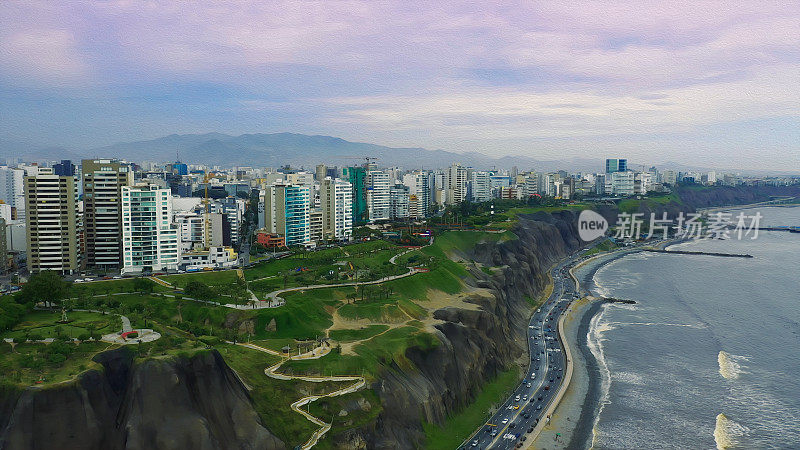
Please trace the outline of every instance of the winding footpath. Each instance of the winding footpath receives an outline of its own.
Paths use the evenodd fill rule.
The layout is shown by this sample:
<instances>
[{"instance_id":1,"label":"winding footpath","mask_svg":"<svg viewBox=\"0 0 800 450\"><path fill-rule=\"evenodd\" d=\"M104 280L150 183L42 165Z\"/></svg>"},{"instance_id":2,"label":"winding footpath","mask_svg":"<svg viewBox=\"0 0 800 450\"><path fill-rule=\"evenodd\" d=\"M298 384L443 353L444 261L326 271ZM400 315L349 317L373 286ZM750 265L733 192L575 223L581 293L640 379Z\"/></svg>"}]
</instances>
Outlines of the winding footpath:
<instances>
[{"instance_id":1,"label":"winding footpath","mask_svg":"<svg viewBox=\"0 0 800 450\"><path fill-rule=\"evenodd\" d=\"M305 443L299 447L304 450L311 449L330 429L332 424L323 421L301 408L323 397L334 397L358 391L367 385L363 376L321 376L289 375L279 373L278 369L288 360L301 360L318 359L330 353L331 347L326 343L305 353L288 357L283 353L253 344L247 343L238 343L238 345L273 355L282 357L280 361L264 370L265 375L271 378L284 381L291 380L297 380L309 382L347 382L352 381L353 383L345 387L326 394L312 395L301 398L290 404L291 409L319 427Z\"/></svg>"},{"instance_id":2,"label":"winding footpath","mask_svg":"<svg viewBox=\"0 0 800 450\"><path fill-rule=\"evenodd\" d=\"M288 357L287 354L250 343L236 343L238 345L280 357L281 361L264 369L265 375L271 378L284 381L295 380L318 383L325 382L353 382L340 389L324 394L304 396L290 404L291 409L319 427L304 444L299 447L304 450L312 448L330 430L332 425L306 411L303 407L322 398L339 396L358 391L366 386L366 379L361 375L325 376L289 375L277 372L285 362L292 360L305 360L318 359L330 353L332 347L326 342L308 352ZM316 285L283 289L271 292L267 296L269 302L280 301L279 294L292 291L335 287L342 286L353 286L377 284L409 276L423 271L411 266L408 272L400 275L391 276L372 281L347 283L332 285ZM418 249L408 249L390 258L389 263L396 265L396 258ZM386 333L391 327L379 334ZM434 243L432 238L428 245Z\"/></svg>"}]
</instances>

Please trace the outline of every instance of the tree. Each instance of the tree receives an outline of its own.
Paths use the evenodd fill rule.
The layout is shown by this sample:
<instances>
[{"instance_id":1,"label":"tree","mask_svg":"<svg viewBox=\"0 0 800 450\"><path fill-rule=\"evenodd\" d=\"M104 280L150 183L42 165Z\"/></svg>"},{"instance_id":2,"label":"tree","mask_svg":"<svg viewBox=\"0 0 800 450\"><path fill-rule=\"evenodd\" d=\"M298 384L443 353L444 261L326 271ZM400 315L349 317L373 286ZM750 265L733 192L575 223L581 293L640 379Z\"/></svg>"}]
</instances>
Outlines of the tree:
<instances>
[{"instance_id":1,"label":"tree","mask_svg":"<svg viewBox=\"0 0 800 450\"><path fill-rule=\"evenodd\" d=\"M154 289L153 282L147 278L140 277L133 279L133 287L135 291L144 294L152 293Z\"/></svg>"},{"instance_id":2,"label":"tree","mask_svg":"<svg viewBox=\"0 0 800 450\"><path fill-rule=\"evenodd\" d=\"M64 298L67 297L71 283L65 282L56 271L46 270L33 274L30 278L28 282L23 288L20 295L28 301L35 302L43 302L48 306L59 305Z\"/></svg>"}]
</instances>

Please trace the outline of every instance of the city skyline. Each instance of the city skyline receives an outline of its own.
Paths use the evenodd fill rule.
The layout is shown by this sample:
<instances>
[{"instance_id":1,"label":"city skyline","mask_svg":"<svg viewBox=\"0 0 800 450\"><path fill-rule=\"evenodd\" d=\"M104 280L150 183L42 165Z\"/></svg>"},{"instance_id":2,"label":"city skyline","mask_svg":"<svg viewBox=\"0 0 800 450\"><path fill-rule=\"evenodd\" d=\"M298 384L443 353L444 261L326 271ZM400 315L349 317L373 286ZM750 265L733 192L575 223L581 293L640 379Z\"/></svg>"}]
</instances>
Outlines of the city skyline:
<instances>
[{"instance_id":1,"label":"city skyline","mask_svg":"<svg viewBox=\"0 0 800 450\"><path fill-rule=\"evenodd\" d=\"M660 163L674 159L708 167L781 169L798 166L798 58L794 46L798 32L798 11L790 5L746 3L666 7L658 2L629 5L537 5L421 7L413 3L251 4L198 6L189 11L170 1L144 5L120 3L6 3L0 10L0 50L6 61L0 71L1 115L0 138L83 149L177 133L220 133L291 132L326 135L396 147L420 147L458 152L477 151L491 156L520 155L541 159L593 157L616 152L635 160Z\"/></svg>"}]
</instances>

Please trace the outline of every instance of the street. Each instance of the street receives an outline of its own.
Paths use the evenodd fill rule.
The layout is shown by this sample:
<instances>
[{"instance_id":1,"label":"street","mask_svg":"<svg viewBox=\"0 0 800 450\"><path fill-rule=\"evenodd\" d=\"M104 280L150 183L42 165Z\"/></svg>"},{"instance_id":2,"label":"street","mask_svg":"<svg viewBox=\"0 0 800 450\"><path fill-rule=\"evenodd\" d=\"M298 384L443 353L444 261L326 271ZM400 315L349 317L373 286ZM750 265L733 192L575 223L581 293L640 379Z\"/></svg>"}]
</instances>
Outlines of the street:
<instances>
[{"instance_id":1,"label":"street","mask_svg":"<svg viewBox=\"0 0 800 450\"><path fill-rule=\"evenodd\" d=\"M510 449L525 441L539 421L549 419L543 416L549 404L558 391L563 380L566 363L562 345L558 335L557 324L562 313L567 309L575 292L574 282L568 272L570 267L588 248L574 254L551 270L553 281L553 291L544 304L534 312L530 320L527 331L530 359L529 367L523 380L514 390L498 410L462 447L468 449Z\"/></svg>"}]
</instances>

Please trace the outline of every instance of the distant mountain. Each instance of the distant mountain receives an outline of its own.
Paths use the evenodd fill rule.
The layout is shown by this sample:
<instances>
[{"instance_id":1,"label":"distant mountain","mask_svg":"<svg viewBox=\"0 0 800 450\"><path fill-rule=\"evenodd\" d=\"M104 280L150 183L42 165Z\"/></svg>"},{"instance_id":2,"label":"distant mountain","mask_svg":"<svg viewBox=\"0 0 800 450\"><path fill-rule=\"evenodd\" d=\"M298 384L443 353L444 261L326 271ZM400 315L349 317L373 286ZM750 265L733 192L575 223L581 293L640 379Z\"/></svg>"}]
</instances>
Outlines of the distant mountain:
<instances>
[{"instance_id":1,"label":"distant mountain","mask_svg":"<svg viewBox=\"0 0 800 450\"><path fill-rule=\"evenodd\" d=\"M171 161L176 157L186 162L225 166L240 165L276 167L288 164L294 167L310 167L322 163L330 165L350 165L363 163L365 157L377 158L377 163L381 166L440 168L448 166L455 162L478 168L509 168L516 165L522 170L554 170L568 168L572 170L596 171L603 167L601 160L543 161L524 156L509 156L495 158L476 152L460 153L420 148L395 148L366 143L352 142L336 137L288 133L228 135L219 133L172 135L152 140L124 143L93 149L89 153L94 156L115 156L136 161Z\"/></svg>"},{"instance_id":2,"label":"distant mountain","mask_svg":"<svg viewBox=\"0 0 800 450\"><path fill-rule=\"evenodd\" d=\"M360 164L368 157L376 158L379 165L387 167L398 166L406 168L444 168L456 162L477 168L510 168L517 165L520 170L538 170L549 171L561 169L591 171L598 171L604 166L602 160L542 161L524 156L507 156L495 158L476 152L460 153L420 148L395 148L366 143L352 142L336 137L287 133L230 135L219 133L172 135L150 140L122 143L96 148L86 151L69 151L65 149L43 148L0 142L0 157L20 156L28 161L106 157L117 157L139 162L143 161L168 162L178 159L190 163L227 166L257 166L276 167L286 165L309 168L321 163L338 166Z\"/></svg>"}]
</instances>

